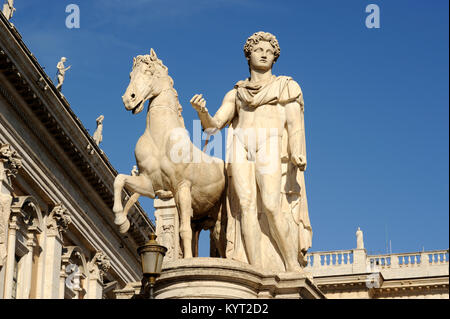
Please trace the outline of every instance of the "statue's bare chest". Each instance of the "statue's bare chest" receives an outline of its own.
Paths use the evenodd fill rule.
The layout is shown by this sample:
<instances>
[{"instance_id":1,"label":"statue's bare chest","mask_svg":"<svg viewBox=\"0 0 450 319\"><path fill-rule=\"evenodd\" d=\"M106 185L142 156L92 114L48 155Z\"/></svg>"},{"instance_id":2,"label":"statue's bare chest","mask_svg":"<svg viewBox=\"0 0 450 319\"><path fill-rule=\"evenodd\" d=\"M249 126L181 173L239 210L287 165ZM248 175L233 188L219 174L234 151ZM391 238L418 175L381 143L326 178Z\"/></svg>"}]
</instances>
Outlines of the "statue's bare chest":
<instances>
[{"instance_id":1,"label":"statue's bare chest","mask_svg":"<svg viewBox=\"0 0 450 319\"><path fill-rule=\"evenodd\" d=\"M239 116L237 127L244 128L277 128L281 129L284 127L286 120L284 107L278 104L270 104L262 105L257 107L253 107L249 106L242 102L236 103L238 118Z\"/></svg>"}]
</instances>

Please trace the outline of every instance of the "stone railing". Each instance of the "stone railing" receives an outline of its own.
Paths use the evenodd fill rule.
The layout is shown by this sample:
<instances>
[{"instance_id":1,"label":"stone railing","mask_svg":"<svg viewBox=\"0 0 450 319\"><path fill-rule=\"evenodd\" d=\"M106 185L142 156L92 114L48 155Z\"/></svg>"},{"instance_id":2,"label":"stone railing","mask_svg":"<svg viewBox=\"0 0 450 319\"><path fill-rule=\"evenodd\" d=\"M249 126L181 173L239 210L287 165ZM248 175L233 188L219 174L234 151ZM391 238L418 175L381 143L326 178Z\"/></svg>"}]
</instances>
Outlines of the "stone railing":
<instances>
[{"instance_id":1,"label":"stone railing","mask_svg":"<svg viewBox=\"0 0 450 319\"><path fill-rule=\"evenodd\" d=\"M399 274L399 271L408 276L413 276L425 273L429 275L435 274L440 275L446 272L448 275L449 255L449 250L424 251L424 252L403 253L380 255L367 255L366 249L355 249L353 250L346 250L323 252L314 252L307 254L308 263L306 270L311 272L315 276L340 275L360 273L377 271L381 271L383 275L388 277Z\"/></svg>"},{"instance_id":2,"label":"stone railing","mask_svg":"<svg viewBox=\"0 0 450 319\"><path fill-rule=\"evenodd\" d=\"M369 261L371 265L375 265L379 268L384 269L395 268L416 267L437 266L435 265L448 264L449 262L449 250L439 250L437 251L428 251L413 253L406 253L383 255L368 256Z\"/></svg>"},{"instance_id":3,"label":"stone railing","mask_svg":"<svg viewBox=\"0 0 450 319\"><path fill-rule=\"evenodd\" d=\"M353 264L353 250L340 250L342 251L319 252L314 252L310 254L307 254L308 266L312 268L327 267L339 267L348 265Z\"/></svg>"}]
</instances>

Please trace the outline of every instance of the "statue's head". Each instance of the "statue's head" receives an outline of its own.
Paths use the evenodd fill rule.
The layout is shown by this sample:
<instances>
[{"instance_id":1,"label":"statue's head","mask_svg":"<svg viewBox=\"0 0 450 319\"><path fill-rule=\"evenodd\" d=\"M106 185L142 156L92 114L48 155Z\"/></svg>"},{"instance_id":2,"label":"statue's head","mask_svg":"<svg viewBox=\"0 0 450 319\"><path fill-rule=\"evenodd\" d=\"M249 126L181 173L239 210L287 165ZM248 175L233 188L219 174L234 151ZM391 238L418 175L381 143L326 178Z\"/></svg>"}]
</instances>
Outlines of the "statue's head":
<instances>
[{"instance_id":1,"label":"statue's head","mask_svg":"<svg viewBox=\"0 0 450 319\"><path fill-rule=\"evenodd\" d=\"M272 67L277 60L280 54L280 48L278 42L276 38L273 34L266 32L259 31L255 33L248 38L244 46L244 53L249 65L250 69L258 69L265 70Z\"/></svg>"},{"instance_id":2,"label":"statue's head","mask_svg":"<svg viewBox=\"0 0 450 319\"><path fill-rule=\"evenodd\" d=\"M66 57L62 57L61 60L61 62L66 62L67 58L66 60Z\"/></svg>"},{"instance_id":3,"label":"statue's head","mask_svg":"<svg viewBox=\"0 0 450 319\"><path fill-rule=\"evenodd\" d=\"M102 123L104 119L104 115L100 115L96 120L97 124L101 124Z\"/></svg>"},{"instance_id":4,"label":"statue's head","mask_svg":"<svg viewBox=\"0 0 450 319\"><path fill-rule=\"evenodd\" d=\"M154 97L160 94L163 89L170 83L173 85L173 81L168 75L168 68L157 57L155 51L151 49L150 55L140 55L134 58L132 71L130 74L130 83L125 93L122 97L123 102L126 109L131 111L136 114L142 111L145 102Z\"/></svg>"}]
</instances>

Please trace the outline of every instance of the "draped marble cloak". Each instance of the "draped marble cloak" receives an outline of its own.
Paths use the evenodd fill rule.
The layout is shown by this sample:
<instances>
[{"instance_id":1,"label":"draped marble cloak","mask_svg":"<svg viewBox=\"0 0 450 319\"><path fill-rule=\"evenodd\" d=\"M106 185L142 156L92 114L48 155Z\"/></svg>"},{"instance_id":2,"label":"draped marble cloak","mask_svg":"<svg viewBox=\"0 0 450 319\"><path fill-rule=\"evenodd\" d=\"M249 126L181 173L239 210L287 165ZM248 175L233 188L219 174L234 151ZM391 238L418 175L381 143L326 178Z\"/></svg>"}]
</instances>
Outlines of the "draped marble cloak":
<instances>
[{"instance_id":1,"label":"draped marble cloak","mask_svg":"<svg viewBox=\"0 0 450 319\"><path fill-rule=\"evenodd\" d=\"M294 241L300 265L304 265L306 251L311 247L312 235L312 230L309 219L304 176L304 172L297 168L290 160L290 153L287 128L285 126L282 137L281 165L282 177L280 188L281 196L280 208L289 224L289 240ZM304 102L300 87L292 78L285 76L274 76L264 85L255 85L246 80L237 82L235 86L236 94L236 107L239 108L244 106L257 107L270 104L283 106L289 103L296 102L300 105L301 119L303 123ZM248 263L248 259L245 251L244 242L240 226L240 210L238 198L232 183L231 164L231 152L233 145L233 129L237 124L239 112L237 108L236 115L229 125L227 137L226 161L229 180L227 194L227 234L226 257L232 259ZM271 235L269 230L267 217L263 211L260 195L258 190L258 218L261 234L260 252L262 257L263 270L279 272L286 271L277 245ZM300 137L302 154L306 157L305 135L303 130Z\"/></svg>"}]
</instances>

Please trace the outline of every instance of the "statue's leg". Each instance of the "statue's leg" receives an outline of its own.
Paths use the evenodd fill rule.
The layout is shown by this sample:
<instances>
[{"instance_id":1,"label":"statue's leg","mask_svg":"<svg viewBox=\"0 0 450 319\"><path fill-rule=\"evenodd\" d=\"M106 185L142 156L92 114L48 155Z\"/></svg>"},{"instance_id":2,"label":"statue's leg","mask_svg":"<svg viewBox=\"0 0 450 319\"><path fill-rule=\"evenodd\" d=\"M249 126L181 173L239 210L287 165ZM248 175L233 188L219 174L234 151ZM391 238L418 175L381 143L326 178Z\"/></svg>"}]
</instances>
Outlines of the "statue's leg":
<instances>
[{"instance_id":1,"label":"statue's leg","mask_svg":"<svg viewBox=\"0 0 450 319\"><path fill-rule=\"evenodd\" d=\"M211 247L210 252L214 252L216 254L215 257L220 257L225 258L226 239L226 235L225 231L226 227L225 218L226 220L225 203L223 198L221 201L215 205L219 205L218 209L218 213L212 216L215 217L215 221L214 225L210 228L210 245Z\"/></svg>"},{"instance_id":2,"label":"statue's leg","mask_svg":"<svg viewBox=\"0 0 450 319\"><path fill-rule=\"evenodd\" d=\"M114 184L114 202L113 211L115 214L115 218L114 223L121 227L121 232L124 233L128 230L129 224L127 217L123 210L121 196L123 188L125 187L135 193L137 193L151 198L155 198L155 194L151 180L144 175L135 176L131 176L122 174L118 174L115 179Z\"/></svg>"},{"instance_id":3,"label":"statue's leg","mask_svg":"<svg viewBox=\"0 0 450 319\"><path fill-rule=\"evenodd\" d=\"M256 175L264 211L267 217L270 231L271 234L277 244L282 256L287 271L297 271L301 270L297 260L297 254L295 245L289 233L289 224L285 217L282 213L280 204L281 194L281 161L279 153L275 152L268 152L263 156L266 156L264 163L257 160L256 167Z\"/></svg>"},{"instance_id":4,"label":"statue's leg","mask_svg":"<svg viewBox=\"0 0 450 319\"><path fill-rule=\"evenodd\" d=\"M58 75L58 83L56 87L56 89L60 91L63 83L64 81L64 77L62 75Z\"/></svg>"},{"instance_id":5,"label":"statue's leg","mask_svg":"<svg viewBox=\"0 0 450 319\"><path fill-rule=\"evenodd\" d=\"M257 187L255 175L255 163L248 160L247 157L247 153L243 145L238 138L234 138L235 146L235 157L231 165L232 173L232 182L239 200L241 215L241 229L243 237L245 249L250 264L258 267L262 265L260 250L260 245L261 233L258 219L257 208Z\"/></svg>"},{"instance_id":6,"label":"statue's leg","mask_svg":"<svg viewBox=\"0 0 450 319\"><path fill-rule=\"evenodd\" d=\"M198 253L199 249L198 248L199 240L199 236L201 231L201 227L196 227L191 229L193 229L192 250L193 256L194 257L198 257Z\"/></svg>"},{"instance_id":7,"label":"statue's leg","mask_svg":"<svg viewBox=\"0 0 450 319\"><path fill-rule=\"evenodd\" d=\"M183 248L184 258L193 258L192 249L192 236L191 219L193 215L191 200L190 183L186 182L182 182L178 187L175 198L179 210L180 218L180 230L179 230Z\"/></svg>"}]
</instances>

